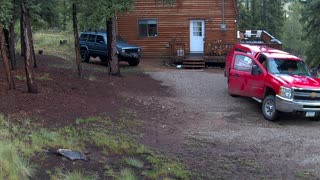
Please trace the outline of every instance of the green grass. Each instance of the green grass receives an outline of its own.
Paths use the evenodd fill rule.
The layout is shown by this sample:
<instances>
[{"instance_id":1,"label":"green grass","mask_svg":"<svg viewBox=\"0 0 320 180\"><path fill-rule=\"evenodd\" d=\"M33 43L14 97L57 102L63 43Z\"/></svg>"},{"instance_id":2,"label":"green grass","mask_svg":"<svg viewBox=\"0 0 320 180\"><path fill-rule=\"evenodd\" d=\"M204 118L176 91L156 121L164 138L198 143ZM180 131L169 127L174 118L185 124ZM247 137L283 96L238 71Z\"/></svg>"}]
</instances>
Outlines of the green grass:
<instances>
[{"instance_id":1,"label":"green grass","mask_svg":"<svg viewBox=\"0 0 320 180\"><path fill-rule=\"evenodd\" d=\"M49 73L45 73L41 75L37 75L36 79L43 81L49 81L53 79L51 78ZM16 78L17 79L21 81L26 81L26 77L21 75L17 75L15 76Z\"/></svg>"},{"instance_id":2,"label":"green grass","mask_svg":"<svg viewBox=\"0 0 320 180\"><path fill-rule=\"evenodd\" d=\"M38 53L40 49L41 50L43 51L43 54L48 55L52 55L56 56L61 57L67 60L71 60L75 59L75 55L74 42L73 32L57 32L45 31L43 32L37 32L33 34L34 43L35 53ZM16 49L17 53L21 53L21 46L16 46ZM60 45L60 40L66 40L67 42L66 44L62 45ZM19 45L20 43L20 38L18 43Z\"/></svg>"},{"instance_id":3,"label":"green grass","mask_svg":"<svg viewBox=\"0 0 320 180\"><path fill-rule=\"evenodd\" d=\"M86 118L82 119L84 118L80 118L76 120L76 124L79 124L77 125L82 124L88 124L101 121L104 120L100 117L90 117Z\"/></svg>"},{"instance_id":4,"label":"green grass","mask_svg":"<svg viewBox=\"0 0 320 180\"><path fill-rule=\"evenodd\" d=\"M18 149L9 142L0 142L0 179L28 179L34 175L35 170L34 166L29 163L29 161L20 156L18 152Z\"/></svg>"},{"instance_id":5,"label":"green grass","mask_svg":"<svg viewBox=\"0 0 320 180\"><path fill-rule=\"evenodd\" d=\"M94 176L89 176L77 170L72 172L68 172L64 173L63 170L59 169L54 170L56 171L55 173L49 172L50 174L50 179L53 180L62 180L60 179L67 180L94 180L98 178Z\"/></svg>"},{"instance_id":6,"label":"green grass","mask_svg":"<svg viewBox=\"0 0 320 180\"><path fill-rule=\"evenodd\" d=\"M45 73L43 75L39 75L37 78L38 80L45 81L49 81L53 79L51 78L49 73Z\"/></svg>"},{"instance_id":7,"label":"green grass","mask_svg":"<svg viewBox=\"0 0 320 180\"><path fill-rule=\"evenodd\" d=\"M104 171L106 176L118 179L125 179L132 180L144 178L151 179L159 179L170 178L187 179L190 175L185 166L177 161L166 158L157 154L145 146L138 143L136 136L129 133L124 129L131 128L123 124L127 121L113 121L108 117L101 116L77 119L75 125L66 126L61 128L51 129L42 128L35 126L34 122L30 120L23 121L19 124L10 123L9 119L0 114L0 179L33 179L37 172L36 165L32 164L29 159L36 155L49 149L55 149L62 148L76 150L83 152L87 150L85 145L93 145L100 149L102 156L107 159L114 157L118 157L116 161L105 164ZM81 172L77 171L69 172L68 169L61 170L57 169L53 171L49 169L45 172L53 179L99 179L98 175L91 175L95 172ZM136 119L134 113L130 111L125 111L121 118L130 119ZM121 128L116 128L118 122Z\"/></svg>"},{"instance_id":8,"label":"green grass","mask_svg":"<svg viewBox=\"0 0 320 180\"><path fill-rule=\"evenodd\" d=\"M126 158L125 161L128 165L135 168L142 169L144 166L144 162L140 160L135 158L129 157L130 158Z\"/></svg>"},{"instance_id":9,"label":"green grass","mask_svg":"<svg viewBox=\"0 0 320 180\"><path fill-rule=\"evenodd\" d=\"M17 77L15 78L21 81L26 81L26 77L24 76L18 75L14 76Z\"/></svg>"},{"instance_id":10,"label":"green grass","mask_svg":"<svg viewBox=\"0 0 320 180\"><path fill-rule=\"evenodd\" d=\"M119 179L124 180L136 180L138 179L135 174L131 169L127 168L126 168L122 170L121 170L120 174Z\"/></svg>"},{"instance_id":11,"label":"green grass","mask_svg":"<svg viewBox=\"0 0 320 180\"><path fill-rule=\"evenodd\" d=\"M39 32L34 34L34 40L35 52L39 52L37 51L41 50L45 51L43 53L45 54L58 56L66 59L67 60L72 60L75 58L75 54L74 43L73 33L69 32L54 33L46 32ZM60 45L60 40L67 40L67 43L63 45Z\"/></svg>"},{"instance_id":12,"label":"green grass","mask_svg":"<svg viewBox=\"0 0 320 180\"><path fill-rule=\"evenodd\" d=\"M300 170L295 173L295 177L299 179L315 179L314 172L302 170Z\"/></svg>"},{"instance_id":13,"label":"green grass","mask_svg":"<svg viewBox=\"0 0 320 180\"><path fill-rule=\"evenodd\" d=\"M19 146L16 145L20 143L15 142L17 141L12 141L13 137L12 136L12 131L17 131L17 129L11 125L9 119L5 118L4 116L0 114L0 169L0 179L28 179L34 175L35 170L35 166L29 163L28 159L23 156L19 151L20 150Z\"/></svg>"},{"instance_id":14,"label":"green grass","mask_svg":"<svg viewBox=\"0 0 320 180\"><path fill-rule=\"evenodd\" d=\"M121 68L121 73L144 73L145 71L138 66L128 66Z\"/></svg>"},{"instance_id":15,"label":"green grass","mask_svg":"<svg viewBox=\"0 0 320 180\"><path fill-rule=\"evenodd\" d=\"M90 81L96 81L97 79L95 76L91 75L87 76L89 77L84 77Z\"/></svg>"},{"instance_id":16,"label":"green grass","mask_svg":"<svg viewBox=\"0 0 320 180\"><path fill-rule=\"evenodd\" d=\"M56 32L44 31L42 32L37 32L33 34L35 53L39 53L39 50L43 50L43 54L46 55L51 55L60 57L66 59L67 62L74 62L75 60L75 54L74 41L73 32ZM139 67L130 66L126 66L120 69L121 73L143 73L144 71L138 66ZM75 69L75 66L72 64L65 63L67 64L57 65L49 65L49 66L57 68L70 69ZM90 69L96 71L94 72L99 72L106 73L107 71L107 67L101 65L101 67L91 67ZM95 81L97 77L91 76L90 76L86 78L91 81ZM60 45L60 40L66 40L67 42L66 44L62 45ZM17 46L17 52L21 52L20 46ZM20 44L20 42L17 43Z\"/></svg>"}]
</instances>

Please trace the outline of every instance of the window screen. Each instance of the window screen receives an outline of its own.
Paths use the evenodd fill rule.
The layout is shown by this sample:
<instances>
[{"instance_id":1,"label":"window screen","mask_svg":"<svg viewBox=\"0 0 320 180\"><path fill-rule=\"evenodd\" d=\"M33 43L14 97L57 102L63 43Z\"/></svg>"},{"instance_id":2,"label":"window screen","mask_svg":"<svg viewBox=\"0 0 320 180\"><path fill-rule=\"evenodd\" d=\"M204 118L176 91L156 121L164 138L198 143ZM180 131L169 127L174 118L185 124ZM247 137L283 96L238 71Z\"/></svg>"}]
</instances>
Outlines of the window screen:
<instances>
[{"instance_id":1,"label":"window screen","mask_svg":"<svg viewBox=\"0 0 320 180\"><path fill-rule=\"evenodd\" d=\"M193 24L193 36L202 36L202 22L200 21L194 21Z\"/></svg>"},{"instance_id":2,"label":"window screen","mask_svg":"<svg viewBox=\"0 0 320 180\"><path fill-rule=\"evenodd\" d=\"M158 35L157 28L157 20L139 20L139 36L142 37L156 37Z\"/></svg>"}]
</instances>

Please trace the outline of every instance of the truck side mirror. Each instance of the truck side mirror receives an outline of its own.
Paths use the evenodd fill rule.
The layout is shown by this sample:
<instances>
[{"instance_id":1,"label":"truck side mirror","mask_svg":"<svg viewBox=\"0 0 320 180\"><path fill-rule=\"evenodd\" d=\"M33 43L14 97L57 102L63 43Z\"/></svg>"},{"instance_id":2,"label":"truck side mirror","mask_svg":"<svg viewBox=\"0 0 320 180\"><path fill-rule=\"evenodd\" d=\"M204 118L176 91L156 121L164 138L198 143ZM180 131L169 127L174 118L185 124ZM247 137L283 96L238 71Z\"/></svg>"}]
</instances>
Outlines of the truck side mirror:
<instances>
[{"instance_id":1,"label":"truck side mirror","mask_svg":"<svg viewBox=\"0 0 320 180\"><path fill-rule=\"evenodd\" d=\"M259 66L255 64L255 65L252 66L251 73L253 75L258 75L262 74L262 70Z\"/></svg>"}]
</instances>

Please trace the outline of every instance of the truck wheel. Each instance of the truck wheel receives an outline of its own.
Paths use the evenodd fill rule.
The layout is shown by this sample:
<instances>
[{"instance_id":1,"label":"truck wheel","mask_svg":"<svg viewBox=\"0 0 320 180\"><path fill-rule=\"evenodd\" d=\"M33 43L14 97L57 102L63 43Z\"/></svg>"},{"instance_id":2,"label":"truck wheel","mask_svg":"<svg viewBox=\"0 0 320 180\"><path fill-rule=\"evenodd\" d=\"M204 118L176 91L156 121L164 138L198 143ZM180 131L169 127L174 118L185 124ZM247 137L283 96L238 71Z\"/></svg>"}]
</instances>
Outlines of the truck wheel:
<instances>
[{"instance_id":1,"label":"truck wheel","mask_svg":"<svg viewBox=\"0 0 320 180\"><path fill-rule=\"evenodd\" d=\"M274 121L278 119L279 112L276 109L275 98L276 97L272 95L268 95L268 96L264 98L262 106L262 111L265 118L266 119L269 121Z\"/></svg>"},{"instance_id":2,"label":"truck wheel","mask_svg":"<svg viewBox=\"0 0 320 180\"><path fill-rule=\"evenodd\" d=\"M128 62L130 66L136 66L140 63L140 59L129 59Z\"/></svg>"},{"instance_id":3,"label":"truck wheel","mask_svg":"<svg viewBox=\"0 0 320 180\"><path fill-rule=\"evenodd\" d=\"M100 62L107 62L107 57L105 56L101 56L98 58L102 61Z\"/></svg>"},{"instance_id":4,"label":"truck wheel","mask_svg":"<svg viewBox=\"0 0 320 180\"><path fill-rule=\"evenodd\" d=\"M87 50L83 49L80 51L80 56L82 61L85 62L87 62L88 64L90 57L88 53Z\"/></svg>"}]
</instances>

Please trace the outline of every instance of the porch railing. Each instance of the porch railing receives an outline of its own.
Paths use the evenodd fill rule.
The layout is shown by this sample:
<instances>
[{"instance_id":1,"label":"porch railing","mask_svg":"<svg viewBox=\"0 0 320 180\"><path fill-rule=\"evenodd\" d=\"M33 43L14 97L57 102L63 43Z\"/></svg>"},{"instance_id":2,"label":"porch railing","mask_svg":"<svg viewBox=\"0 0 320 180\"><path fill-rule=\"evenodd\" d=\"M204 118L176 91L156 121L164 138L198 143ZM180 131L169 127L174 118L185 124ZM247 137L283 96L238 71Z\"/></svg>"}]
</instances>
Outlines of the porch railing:
<instances>
[{"instance_id":1,"label":"porch railing","mask_svg":"<svg viewBox=\"0 0 320 180\"><path fill-rule=\"evenodd\" d=\"M170 58L172 62L170 63L176 63L180 62L181 63L185 57L186 53L185 44L182 42L178 42L180 41L172 40L174 41L170 42Z\"/></svg>"},{"instance_id":2,"label":"porch railing","mask_svg":"<svg viewBox=\"0 0 320 180\"><path fill-rule=\"evenodd\" d=\"M234 43L229 43L222 40L206 40L204 44L204 58L206 61L215 62L224 62L225 60L225 58L228 54Z\"/></svg>"}]
</instances>

